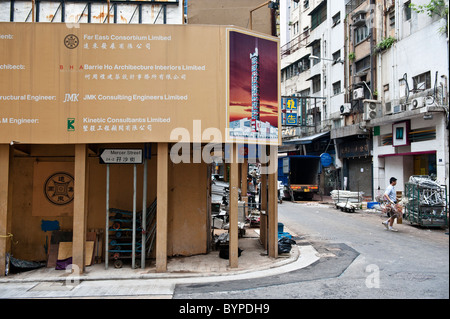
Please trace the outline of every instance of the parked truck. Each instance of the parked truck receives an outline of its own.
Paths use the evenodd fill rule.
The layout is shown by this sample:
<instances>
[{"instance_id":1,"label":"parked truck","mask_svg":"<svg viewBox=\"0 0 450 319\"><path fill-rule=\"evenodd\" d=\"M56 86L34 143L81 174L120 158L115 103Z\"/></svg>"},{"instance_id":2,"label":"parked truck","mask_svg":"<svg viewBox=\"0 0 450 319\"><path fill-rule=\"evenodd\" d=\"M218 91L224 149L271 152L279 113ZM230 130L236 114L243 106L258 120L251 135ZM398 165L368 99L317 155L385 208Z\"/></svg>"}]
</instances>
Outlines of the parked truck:
<instances>
[{"instance_id":1,"label":"parked truck","mask_svg":"<svg viewBox=\"0 0 450 319\"><path fill-rule=\"evenodd\" d=\"M284 186L283 191L284 198L289 198L292 200L296 200L300 199L311 200L319 191L319 175L321 171L321 161L319 156L299 155L290 155L279 158L278 175L278 181L281 181Z\"/></svg>"}]
</instances>

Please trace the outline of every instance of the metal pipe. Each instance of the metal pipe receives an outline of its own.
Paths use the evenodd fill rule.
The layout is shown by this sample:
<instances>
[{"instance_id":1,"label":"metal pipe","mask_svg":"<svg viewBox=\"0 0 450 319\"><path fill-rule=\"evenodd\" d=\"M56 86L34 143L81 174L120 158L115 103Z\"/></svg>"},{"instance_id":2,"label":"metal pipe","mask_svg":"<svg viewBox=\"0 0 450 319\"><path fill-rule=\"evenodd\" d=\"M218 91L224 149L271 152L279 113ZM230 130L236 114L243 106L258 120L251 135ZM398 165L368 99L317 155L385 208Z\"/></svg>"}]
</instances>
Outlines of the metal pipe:
<instances>
[{"instance_id":1,"label":"metal pipe","mask_svg":"<svg viewBox=\"0 0 450 319\"><path fill-rule=\"evenodd\" d=\"M147 225L146 227L147 220L146 222L147 208L146 210L147 202L147 160L145 156L144 157L144 163L143 184L143 193L142 214L142 233L141 254L141 268L144 269L145 267L145 251L146 237Z\"/></svg>"},{"instance_id":2,"label":"metal pipe","mask_svg":"<svg viewBox=\"0 0 450 319\"><path fill-rule=\"evenodd\" d=\"M110 179L110 171L109 164L107 164L106 171L106 216L105 237L105 267L106 271L108 269L109 251L108 244L109 246L109 199Z\"/></svg>"},{"instance_id":3,"label":"metal pipe","mask_svg":"<svg viewBox=\"0 0 450 319\"><path fill-rule=\"evenodd\" d=\"M11 0L10 9L10 22L13 22L14 20L15 5L15 1L13 0Z\"/></svg>"},{"instance_id":4,"label":"metal pipe","mask_svg":"<svg viewBox=\"0 0 450 319\"><path fill-rule=\"evenodd\" d=\"M163 5L163 24L167 24L167 9L166 5Z\"/></svg>"},{"instance_id":5,"label":"metal pipe","mask_svg":"<svg viewBox=\"0 0 450 319\"><path fill-rule=\"evenodd\" d=\"M134 175L133 180L133 216L132 225L133 223L132 230L132 269L136 268L135 267L135 260L136 248L135 250L136 242L136 185L137 167L135 163L133 166Z\"/></svg>"},{"instance_id":6,"label":"metal pipe","mask_svg":"<svg viewBox=\"0 0 450 319\"><path fill-rule=\"evenodd\" d=\"M35 1L35 6L36 6L35 11L36 17L35 15L35 20L32 22L40 22L40 1Z\"/></svg>"},{"instance_id":7,"label":"metal pipe","mask_svg":"<svg viewBox=\"0 0 450 319\"><path fill-rule=\"evenodd\" d=\"M110 22L110 0L107 0L108 11L107 16L107 21L109 25Z\"/></svg>"}]
</instances>

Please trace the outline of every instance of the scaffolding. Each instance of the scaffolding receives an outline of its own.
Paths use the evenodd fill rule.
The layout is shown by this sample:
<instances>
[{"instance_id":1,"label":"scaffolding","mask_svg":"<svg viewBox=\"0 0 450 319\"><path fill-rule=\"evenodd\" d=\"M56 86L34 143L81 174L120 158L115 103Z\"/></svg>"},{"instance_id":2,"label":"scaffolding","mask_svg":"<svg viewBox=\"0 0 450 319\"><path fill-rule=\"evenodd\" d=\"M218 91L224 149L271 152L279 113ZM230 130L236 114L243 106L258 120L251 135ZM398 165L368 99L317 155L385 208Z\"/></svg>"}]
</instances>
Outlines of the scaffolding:
<instances>
[{"instance_id":1,"label":"scaffolding","mask_svg":"<svg viewBox=\"0 0 450 319\"><path fill-rule=\"evenodd\" d=\"M123 0L39 0L28 1L7 0L0 0L2 11L0 21L21 22L54 22L77 23L121 23L129 24L133 23L146 24L163 24L174 23L168 19L172 17L178 16L178 11L169 11L171 8L178 7L180 3L178 0L137 0L133 1Z\"/></svg>"}]
</instances>

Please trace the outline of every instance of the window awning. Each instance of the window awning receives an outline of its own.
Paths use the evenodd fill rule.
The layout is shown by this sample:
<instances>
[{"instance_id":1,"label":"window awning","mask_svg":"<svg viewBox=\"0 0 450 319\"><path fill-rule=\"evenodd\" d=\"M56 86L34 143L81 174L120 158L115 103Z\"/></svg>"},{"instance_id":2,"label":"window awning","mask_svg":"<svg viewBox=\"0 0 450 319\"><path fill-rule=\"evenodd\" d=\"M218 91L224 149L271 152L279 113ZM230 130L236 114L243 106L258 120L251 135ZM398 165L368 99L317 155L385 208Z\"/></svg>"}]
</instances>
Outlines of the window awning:
<instances>
[{"instance_id":1,"label":"window awning","mask_svg":"<svg viewBox=\"0 0 450 319\"><path fill-rule=\"evenodd\" d=\"M328 2L325 0L324 0L316 6L308 15L311 16L321 9L323 5L324 5Z\"/></svg>"},{"instance_id":2,"label":"window awning","mask_svg":"<svg viewBox=\"0 0 450 319\"><path fill-rule=\"evenodd\" d=\"M308 81L313 80L313 79L321 76L321 74L317 74L315 75L314 75L306 79L306 81Z\"/></svg>"},{"instance_id":3,"label":"window awning","mask_svg":"<svg viewBox=\"0 0 450 319\"><path fill-rule=\"evenodd\" d=\"M285 144L301 144L299 145L305 144L309 144L313 143L313 141L320 138L325 137L330 135L330 134L329 130L328 132L324 132L309 136L296 139L294 139L287 141L282 142Z\"/></svg>"},{"instance_id":4,"label":"window awning","mask_svg":"<svg viewBox=\"0 0 450 319\"><path fill-rule=\"evenodd\" d=\"M309 53L305 55L300 58L300 60L301 60L309 58L309 56L312 54Z\"/></svg>"},{"instance_id":5,"label":"window awning","mask_svg":"<svg viewBox=\"0 0 450 319\"><path fill-rule=\"evenodd\" d=\"M311 42L306 46L307 48L310 47L314 46L315 44L320 43L321 40L319 39L315 39L317 40L314 40Z\"/></svg>"}]
</instances>

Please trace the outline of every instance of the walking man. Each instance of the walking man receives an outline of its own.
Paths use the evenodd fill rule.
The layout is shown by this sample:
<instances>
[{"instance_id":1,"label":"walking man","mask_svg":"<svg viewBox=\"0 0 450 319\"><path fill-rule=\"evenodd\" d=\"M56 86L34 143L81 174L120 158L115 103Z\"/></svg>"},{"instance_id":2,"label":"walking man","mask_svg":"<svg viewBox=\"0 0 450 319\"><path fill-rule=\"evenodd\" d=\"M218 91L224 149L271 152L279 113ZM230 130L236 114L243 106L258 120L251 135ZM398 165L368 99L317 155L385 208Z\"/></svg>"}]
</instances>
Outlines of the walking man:
<instances>
[{"instance_id":1,"label":"walking man","mask_svg":"<svg viewBox=\"0 0 450 319\"><path fill-rule=\"evenodd\" d=\"M382 223L388 230L397 232L395 231L398 231L392 227L395 219L401 217L400 214L402 214L402 209L396 205L396 200L397 202L396 195L395 186L398 180L394 177L390 177L390 185L387 187L383 197L388 203L386 206L387 210L390 210L390 218Z\"/></svg>"}]
</instances>

